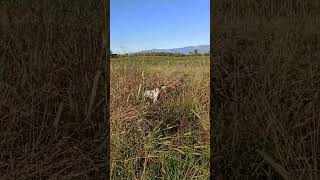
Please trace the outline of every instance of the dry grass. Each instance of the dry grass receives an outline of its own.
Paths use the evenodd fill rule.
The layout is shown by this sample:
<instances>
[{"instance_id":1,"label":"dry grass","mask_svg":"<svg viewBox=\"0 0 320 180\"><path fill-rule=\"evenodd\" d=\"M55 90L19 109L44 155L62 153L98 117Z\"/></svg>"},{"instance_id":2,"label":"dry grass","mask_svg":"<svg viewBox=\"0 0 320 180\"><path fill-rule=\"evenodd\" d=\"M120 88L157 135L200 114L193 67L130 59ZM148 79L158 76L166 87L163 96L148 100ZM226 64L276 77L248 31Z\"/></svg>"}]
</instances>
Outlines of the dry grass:
<instances>
[{"instance_id":1,"label":"dry grass","mask_svg":"<svg viewBox=\"0 0 320 180\"><path fill-rule=\"evenodd\" d=\"M104 78L98 73L103 71L103 65L105 57L101 39L103 16L103 10L96 7L102 7L102 2L94 1L61 2L55 1L36 1L7 1L13 4L1 4L0 43L0 179L83 179L94 178L99 179L105 177L105 153L106 142L104 142L105 126L103 120Z\"/></svg>"},{"instance_id":2,"label":"dry grass","mask_svg":"<svg viewBox=\"0 0 320 180\"><path fill-rule=\"evenodd\" d=\"M214 163L218 165L217 172L227 177L245 179L250 177L257 179L265 178L274 179L320 179L319 159L320 161L320 124L319 120L320 114L320 66L319 62L320 58L319 50L320 46L319 19L313 16L285 17L279 17L267 18L261 17L255 21L249 17L236 18L236 13L231 15L235 20L224 21L217 19L219 26L215 27L213 47L213 60L215 67L212 72L212 80L215 85L216 100L217 110L213 119L216 125L213 131L215 139L214 150Z\"/></svg>"},{"instance_id":3,"label":"dry grass","mask_svg":"<svg viewBox=\"0 0 320 180\"><path fill-rule=\"evenodd\" d=\"M112 179L205 179L209 177L209 57L140 57L132 58L128 58L112 59L111 64L111 171ZM142 94L145 88L153 88L161 84L163 84L179 87L175 94L168 93L165 99L158 104L149 106L142 102Z\"/></svg>"}]
</instances>

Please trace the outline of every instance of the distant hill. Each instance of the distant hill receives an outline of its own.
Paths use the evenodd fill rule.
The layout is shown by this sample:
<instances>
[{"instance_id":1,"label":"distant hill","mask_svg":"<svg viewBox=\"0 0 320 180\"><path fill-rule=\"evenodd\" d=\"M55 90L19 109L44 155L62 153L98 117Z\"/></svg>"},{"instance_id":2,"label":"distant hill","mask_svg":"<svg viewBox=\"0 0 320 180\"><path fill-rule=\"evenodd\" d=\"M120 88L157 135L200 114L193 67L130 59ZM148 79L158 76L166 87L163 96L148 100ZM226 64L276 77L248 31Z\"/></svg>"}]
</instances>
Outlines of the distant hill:
<instances>
[{"instance_id":1,"label":"distant hill","mask_svg":"<svg viewBox=\"0 0 320 180\"><path fill-rule=\"evenodd\" d=\"M167 49L155 49L143 51L131 53L129 54L133 54L150 53L158 53L162 52L169 53L175 53L186 54L186 55L190 53L188 52L193 52L196 48L198 51L198 53L208 53L210 49L210 45L199 45L197 46L191 46L179 48Z\"/></svg>"}]
</instances>

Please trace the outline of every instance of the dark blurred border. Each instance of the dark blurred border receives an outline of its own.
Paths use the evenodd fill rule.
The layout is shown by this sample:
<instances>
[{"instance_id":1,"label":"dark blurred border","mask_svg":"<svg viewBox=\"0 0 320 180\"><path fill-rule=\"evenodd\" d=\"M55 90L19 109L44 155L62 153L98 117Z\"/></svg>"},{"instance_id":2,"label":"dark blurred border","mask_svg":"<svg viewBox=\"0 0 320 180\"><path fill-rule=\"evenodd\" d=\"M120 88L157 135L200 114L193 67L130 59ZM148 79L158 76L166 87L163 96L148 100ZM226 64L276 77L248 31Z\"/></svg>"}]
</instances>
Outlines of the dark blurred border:
<instances>
[{"instance_id":1,"label":"dark blurred border","mask_svg":"<svg viewBox=\"0 0 320 180\"><path fill-rule=\"evenodd\" d=\"M110 151L109 142L109 90L110 80L109 76L110 20L110 0L95 0L91 1L79 0L66 1L60 0L30 0L20 1L8 0L0 2L0 141L0 179L109 179L109 155Z\"/></svg>"},{"instance_id":2,"label":"dark blurred border","mask_svg":"<svg viewBox=\"0 0 320 180\"><path fill-rule=\"evenodd\" d=\"M107 178L105 179L110 179L110 153L111 155L110 146L110 100L110 51L111 53L110 48L110 0L105 0L106 4L105 6L106 8L106 17L105 15L106 23L106 43L107 41L106 48L107 52L106 61L106 68L104 72L105 72L106 82L107 82L106 85L105 90L106 88L106 96L105 103L106 101L105 107L107 108L104 108L106 112L105 113L105 118L106 126L105 124L107 135L106 139L108 140L106 142L107 148L106 152L107 156L106 160L107 166L107 173L106 171Z\"/></svg>"},{"instance_id":3,"label":"dark blurred border","mask_svg":"<svg viewBox=\"0 0 320 180\"><path fill-rule=\"evenodd\" d=\"M210 116L211 122L211 179L319 179L319 141L320 137L319 108L320 102L319 95L320 83L319 79L320 69L319 64L320 56L319 52L320 42L319 26L320 4L318 0L308 0L304 1L294 0L283 1L271 0L256 1L252 0L239 1L233 0L211 0L211 34L210 39L211 43L211 76L211 96L210 100L211 108Z\"/></svg>"}]
</instances>

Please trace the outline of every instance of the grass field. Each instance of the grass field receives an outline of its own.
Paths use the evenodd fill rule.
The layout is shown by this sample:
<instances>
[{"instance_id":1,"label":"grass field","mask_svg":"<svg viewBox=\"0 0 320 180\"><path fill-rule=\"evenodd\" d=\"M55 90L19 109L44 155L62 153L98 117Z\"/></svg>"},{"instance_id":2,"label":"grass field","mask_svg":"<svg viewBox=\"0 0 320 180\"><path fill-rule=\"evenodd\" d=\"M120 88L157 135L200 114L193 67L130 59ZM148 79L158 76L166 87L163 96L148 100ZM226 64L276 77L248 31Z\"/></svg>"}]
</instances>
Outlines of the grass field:
<instances>
[{"instance_id":1,"label":"grass field","mask_svg":"<svg viewBox=\"0 0 320 180\"><path fill-rule=\"evenodd\" d=\"M126 57L116 58L111 60L111 158L111 173L112 179L207 179L209 175L209 86L210 79L209 72L209 57L192 56L190 57ZM153 105L149 106L142 101L142 94L144 90L154 88L162 84L180 84L179 92L174 95L169 95L165 100Z\"/></svg>"},{"instance_id":2,"label":"grass field","mask_svg":"<svg viewBox=\"0 0 320 180\"><path fill-rule=\"evenodd\" d=\"M216 127L212 131L215 137L214 152L215 161L222 176L227 176L242 179L246 179L250 177L254 179L303 179L319 179L320 131L320 124L319 120L320 114L320 75L319 50L320 44L319 19L310 17L288 18L275 18L271 19L261 18L257 21L253 21L248 18L232 21L222 21L216 28L213 43L213 57L212 61L215 65L212 72L212 79L216 95L214 104L217 108L213 116Z\"/></svg>"},{"instance_id":3,"label":"grass field","mask_svg":"<svg viewBox=\"0 0 320 180\"><path fill-rule=\"evenodd\" d=\"M21 180L34 179L105 179L107 166L106 157L107 144L105 141L106 127L103 120L104 114L104 103L106 80L102 77L105 61L105 49L102 44L103 8L102 1L78 1L70 2L33 0L35 1L0 1L0 8L0 155L0 179L17 179ZM10 3L4 7L3 3ZM78 18L84 15L87 18Z\"/></svg>"},{"instance_id":4,"label":"grass field","mask_svg":"<svg viewBox=\"0 0 320 180\"><path fill-rule=\"evenodd\" d=\"M213 118L217 129L211 129L214 134L214 162L219 170L214 176L219 174L227 179L320 179L320 121L320 41L319 0L298 1L294 0L287 1L265 0L258 3L253 0L240 1L214 1L222 4L212 12L221 17L214 19L215 24L211 35L213 42L212 60L214 64L212 80L215 84L216 101L212 103L218 106ZM99 74L105 67L104 55L105 49L102 45L102 9L96 7L105 7L100 1L29 1L17 1L15 6L1 7L0 34L0 179L104 179L107 173L106 152L106 127L103 121L105 89L106 81ZM195 57L143 57L136 59L112 59L111 72L111 174L113 179L206 179L209 175L209 57ZM140 98L144 88L151 88L162 83L177 83L184 87L180 93L157 105L148 107L142 103Z\"/></svg>"}]
</instances>

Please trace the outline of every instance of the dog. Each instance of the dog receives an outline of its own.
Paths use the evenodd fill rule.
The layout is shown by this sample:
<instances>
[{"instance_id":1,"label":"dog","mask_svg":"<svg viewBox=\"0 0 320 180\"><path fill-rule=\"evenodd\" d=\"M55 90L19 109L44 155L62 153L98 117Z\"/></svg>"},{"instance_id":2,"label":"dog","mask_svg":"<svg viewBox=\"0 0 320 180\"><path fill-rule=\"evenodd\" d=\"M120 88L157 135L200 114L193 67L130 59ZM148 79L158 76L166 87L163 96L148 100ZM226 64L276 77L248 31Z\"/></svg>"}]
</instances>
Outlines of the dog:
<instances>
[{"instance_id":1,"label":"dog","mask_svg":"<svg viewBox=\"0 0 320 180\"><path fill-rule=\"evenodd\" d=\"M143 95L143 100L146 101L150 100L154 103L156 103L162 90L166 89L166 86L165 85L161 85L161 86L156 88L152 90L146 90Z\"/></svg>"}]
</instances>

